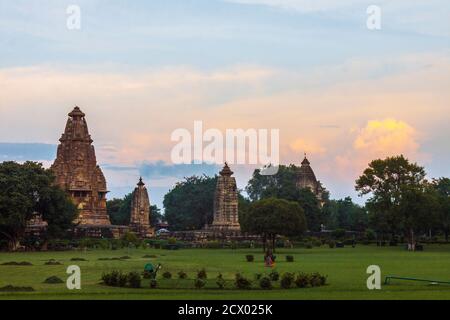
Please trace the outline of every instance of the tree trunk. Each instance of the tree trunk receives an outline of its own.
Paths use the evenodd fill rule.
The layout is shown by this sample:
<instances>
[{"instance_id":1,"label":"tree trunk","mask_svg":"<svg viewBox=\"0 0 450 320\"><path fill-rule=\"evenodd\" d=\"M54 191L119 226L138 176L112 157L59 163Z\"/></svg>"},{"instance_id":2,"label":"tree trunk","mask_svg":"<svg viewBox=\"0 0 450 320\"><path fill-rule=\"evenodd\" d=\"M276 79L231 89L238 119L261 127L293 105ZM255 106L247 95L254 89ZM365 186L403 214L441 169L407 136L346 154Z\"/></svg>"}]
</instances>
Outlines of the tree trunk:
<instances>
[{"instance_id":1,"label":"tree trunk","mask_svg":"<svg viewBox=\"0 0 450 320\"><path fill-rule=\"evenodd\" d=\"M410 231L410 235L411 239L410 237L411 249L413 251L415 251L415 238L413 229L411 227Z\"/></svg>"},{"instance_id":2,"label":"tree trunk","mask_svg":"<svg viewBox=\"0 0 450 320\"><path fill-rule=\"evenodd\" d=\"M19 239L15 238L10 238L8 241L8 247L9 251L18 251L16 250L20 247L20 243Z\"/></svg>"}]
</instances>

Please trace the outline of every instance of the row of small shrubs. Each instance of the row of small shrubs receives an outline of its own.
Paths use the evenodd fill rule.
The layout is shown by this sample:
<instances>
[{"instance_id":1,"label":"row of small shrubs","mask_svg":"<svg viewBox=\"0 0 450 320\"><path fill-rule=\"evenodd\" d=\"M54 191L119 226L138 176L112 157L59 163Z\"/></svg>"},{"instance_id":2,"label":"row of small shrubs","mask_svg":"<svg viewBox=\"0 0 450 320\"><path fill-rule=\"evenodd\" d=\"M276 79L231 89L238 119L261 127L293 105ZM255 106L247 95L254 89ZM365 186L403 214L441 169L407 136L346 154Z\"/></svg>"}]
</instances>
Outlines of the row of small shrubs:
<instances>
[{"instance_id":1,"label":"row of small shrubs","mask_svg":"<svg viewBox=\"0 0 450 320\"><path fill-rule=\"evenodd\" d=\"M197 279L206 280L207 278L207 274L205 269L202 269L197 272ZM181 279L187 279L188 277L187 273L181 270L181 271L178 272L178 278ZM163 278L166 279L171 279L172 277L172 273L169 271L165 271L162 275Z\"/></svg>"},{"instance_id":2,"label":"row of small shrubs","mask_svg":"<svg viewBox=\"0 0 450 320\"><path fill-rule=\"evenodd\" d=\"M103 284L110 286L117 287L122 287L141 288L141 277L139 273L135 272L124 273L121 271L115 270L108 273L103 273L101 280L102 280Z\"/></svg>"},{"instance_id":3,"label":"row of small shrubs","mask_svg":"<svg viewBox=\"0 0 450 320\"><path fill-rule=\"evenodd\" d=\"M31 292L35 291L34 288L30 287L23 287L10 285L6 285L6 286L0 288L0 292Z\"/></svg>"},{"instance_id":4,"label":"row of small shrubs","mask_svg":"<svg viewBox=\"0 0 450 320\"><path fill-rule=\"evenodd\" d=\"M247 262L253 262L254 260L254 255L246 255L246 258ZM294 257L291 255L287 255L286 257L286 261L289 262L294 262Z\"/></svg>"},{"instance_id":5,"label":"row of small shrubs","mask_svg":"<svg viewBox=\"0 0 450 320\"><path fill-rule=\"evenodd\" d=\"M1 264L1 265L6 266L32 266L33 264L29 262L25 261L20 262L12 261L10 262L6 262Z\"/></svg>"}]
</instances>

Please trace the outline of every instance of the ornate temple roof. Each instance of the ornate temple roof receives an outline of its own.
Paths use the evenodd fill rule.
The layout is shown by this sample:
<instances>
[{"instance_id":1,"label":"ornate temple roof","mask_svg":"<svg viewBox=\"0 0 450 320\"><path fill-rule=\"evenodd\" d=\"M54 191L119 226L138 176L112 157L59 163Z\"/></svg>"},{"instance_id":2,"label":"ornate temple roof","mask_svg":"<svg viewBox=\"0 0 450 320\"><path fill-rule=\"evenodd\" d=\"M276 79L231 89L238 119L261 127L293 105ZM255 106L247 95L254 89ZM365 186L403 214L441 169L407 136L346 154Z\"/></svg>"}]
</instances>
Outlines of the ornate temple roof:
<instances>
[{"instance_id":1,"label":"ornate temple roof","mask_svg":"<svg viewBox=\"0 0 450 320\"><path fill-rule=\"evenodd\" d=\"M72 111L68 114L69 118L67 121L65 130L60 139L61 142L69 140L87 141L91 143L93 142L89 133L87 123L85 119L85 115L77 105Z\"/></svg>"},{"instance_id":2,"label":"ornate temple roof","mask_svg":"<svg viewBox=\"0 0 450 320\"><path fill-rule=\"evenodd\" d=\"M233 175L234 171L233 173L226 162L225 161L225 166L223 168L220 172L220 175L223 176L229 176Z\"/></svg>"},{"instance_id":3,"label":"ornate temple roof","mask_svg":"<svg viewBox=\"0 0 450 320\"><path fill-rule=\"evenodd\" d=\"M304 160L301 163L301 167L299 168L298 177L300 181L309 181L315 183L317 183L317 180L313 170L310 165L310 163L305 154Z\"/></svg>"}]
</instances>

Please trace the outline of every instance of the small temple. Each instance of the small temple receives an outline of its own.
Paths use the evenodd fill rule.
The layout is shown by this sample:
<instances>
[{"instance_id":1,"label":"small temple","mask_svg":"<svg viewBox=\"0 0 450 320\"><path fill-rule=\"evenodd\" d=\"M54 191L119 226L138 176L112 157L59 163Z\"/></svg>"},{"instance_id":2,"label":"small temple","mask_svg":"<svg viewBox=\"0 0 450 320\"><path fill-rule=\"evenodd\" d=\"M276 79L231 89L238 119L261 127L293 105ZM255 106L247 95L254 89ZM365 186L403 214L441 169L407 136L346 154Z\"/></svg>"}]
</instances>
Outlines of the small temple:
<instances>
[{"instance_id":1,"label":"small temple","mask_svg":"<svg viewBox=\"0 0 450 320\"><path fill-rule=\"evenodd\" d=\"M313 194L317 197L321 206L323 205L323 196L325 189L320 181L316 177L314 172L310 165L310 163L306 156L306 152L304 158L301 164L301 166L297 172L297 179L296 184L298 188L302 189L306 188L310 189Z\"/></svg>"},{"instance_id":2,"label":"small temple","mask_svg":"<svg viewBox=\"0 0 450 320\"><path fill-rule=\"evenodd\" d=\"M209 229L221 231L240 231L240 226L238 218L238 195L235 177L232 177L233 173L226 162L224 168L220 171L220 175L217 182L214 199L214 214L213 223L207 228Z\"/></svg>"},{"instance_id":3,"label":"small temple","mask_svg":"<svg viewBox=\"0 0 450 320\"><path fill-rule=\"evenodd\" d=\"M145 238L153 236L154 231L150 224L150 202L147 190L143 181L142 182L142 176L132 194L132 198L130 220L130 229L137 234Z\"/></svg>"},{"instance_id":4,"label":"small temple","mask_svg":"<svg viewBox=\"0 0 450 320\"><path fill-rule=\"evenodd\" d=\"M85 115L79 107L75 107L69 115L64 132L59 140L60 142L57 149L57 156L51 168L56 177L56 183L64 190L68 193L73 201L77 206L79 210L79 214L78 221L79 225L111 225L110 221L106 208L106 197L107 191L106 180L101 169L97 164L94 146L92 145L93 141L89 133Z\"/></svg>"}]
</instances>

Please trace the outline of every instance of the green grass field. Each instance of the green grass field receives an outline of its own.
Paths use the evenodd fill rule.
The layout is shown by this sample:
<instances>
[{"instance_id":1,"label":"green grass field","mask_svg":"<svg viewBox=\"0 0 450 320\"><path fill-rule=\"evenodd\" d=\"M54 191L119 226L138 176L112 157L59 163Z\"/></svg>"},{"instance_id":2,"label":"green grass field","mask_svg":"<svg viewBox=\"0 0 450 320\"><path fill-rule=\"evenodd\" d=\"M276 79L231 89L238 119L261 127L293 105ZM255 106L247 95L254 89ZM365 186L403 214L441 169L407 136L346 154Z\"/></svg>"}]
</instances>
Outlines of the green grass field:
<instances>
[{"instance_id":1,"label":"green grass field","mask_svg":"<svg viewBox=\"0 0 450 320\"><path fill-rule=\"evenodd\" d=\"M366 268L371 264L380 265L383 282L386 275L393 275L450 281L450 245L427 245L424 252L406 252L403 247L377 247L360 245L355 248L331 249L325 247L310 249L279 249L277 253L277 263L275 269L279 272L318 272L328 275L328 285L323 287L282 290L276 288L270 291L257 289L248 291L231 289L232 281L228 282L229 289L217 290L215 284L215 278L220 271L226 278L233 280L235 272L240 272L252 279L255 273L269 273L270 269L264 267L262 260L263 255L260 249L244 250L204 249L189 249L170 251L160 249L104 250L57 252L19 253L0 253L0 263L12 261L30 261L34 266L0 266L0 288L7 285L22 286L32 286L36 292L26 293L0 293L0 299L241 299L389 299L450 299L450 285L434 285L418 282L394 281L389 285L383 285L381 290L369 291L366 286ZM99 283L103 272L118 269L125 271L142 271L144 266L149 261L162 264L163 268L158 275L159 289L150 289L148 280L143 280L143 288L139 289L107 287ZM66 267L73 264L79 265L82 273L82 290L69 291L64 284L44 284L43 280L55 274L65 281L67 278ZM196 271L204 267L208 274L208 283L206 288L201 290L191 289ZM100 261L99 258L121 257L126 255L131 256L129 260ZM185 271L192 280L178 280L176 273L181 270ZM173 273L174 280L161 280L162 273L167 270ZM43 265L50 259L59 260L63 265L51 266ZM255 262L246 262L245 254L255 254ZM294 263L285 262L285 255L292 255L296 258ZM87 262L71 262L70 258L86 258ZM144 259L143 255L156 255L156 258Z\"/></svg>"}]
</instances>

